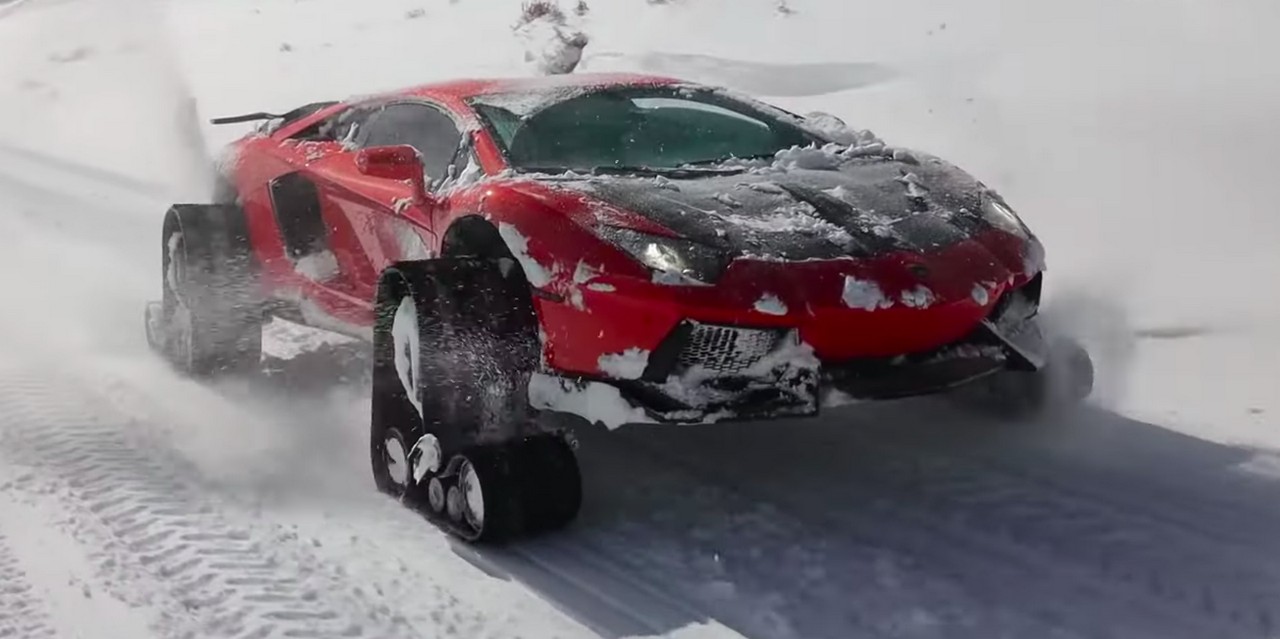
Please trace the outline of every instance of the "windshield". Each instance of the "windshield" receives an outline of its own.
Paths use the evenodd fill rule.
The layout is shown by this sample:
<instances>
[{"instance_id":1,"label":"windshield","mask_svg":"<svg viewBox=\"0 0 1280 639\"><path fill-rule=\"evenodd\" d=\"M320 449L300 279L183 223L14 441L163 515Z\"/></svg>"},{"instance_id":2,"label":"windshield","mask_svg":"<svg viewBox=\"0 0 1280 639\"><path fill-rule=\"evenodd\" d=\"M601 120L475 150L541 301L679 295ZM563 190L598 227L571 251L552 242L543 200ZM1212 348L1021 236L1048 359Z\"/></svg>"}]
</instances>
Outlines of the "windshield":
<instances>
[{"instance_id":1,"label":"windshield","mask_svg":"<svg viewBox=\"0 0 1280 639\"><path fill-rule=\"evenodd\" d=\"M781 149L812 144L817 140L793 124L740 101L708 89L695 90L669 87L626 87L594 90L569 96L551 95L540 101L538 94L504 94L475 97L471 103L503 149L513 169L564 172L630 169L651 170L674 170L687 165L712 164L721 161L771 156Z\"/></svg>"}]
</instances>

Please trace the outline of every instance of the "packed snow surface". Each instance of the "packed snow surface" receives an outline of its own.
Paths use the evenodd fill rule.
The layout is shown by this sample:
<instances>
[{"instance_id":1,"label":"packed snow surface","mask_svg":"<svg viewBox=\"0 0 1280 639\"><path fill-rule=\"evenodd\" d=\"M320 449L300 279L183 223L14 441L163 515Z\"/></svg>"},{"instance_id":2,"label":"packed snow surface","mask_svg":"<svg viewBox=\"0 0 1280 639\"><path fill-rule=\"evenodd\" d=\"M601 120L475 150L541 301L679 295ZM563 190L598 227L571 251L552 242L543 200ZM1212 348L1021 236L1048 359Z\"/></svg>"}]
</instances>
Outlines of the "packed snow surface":
<instances>
[{"instance_id":1,"label":"packed snow surface","mask_svg":"<svg viewBox=\"0 0 1280 639\"><path fill-rule=\"evenodd\" d=\"M581 51L516 34L522 1L219 0L30 0L0 3L0 227L6 304L0 315L0 636L122 639L192 637L810 637L974 638L981 637L1275 637L1280 616L1279 448L1280 304L1258 284L1280 280L1272 174L1280 141L1280 77L1273 72L1280 5L1270 0L1189 0L1159 5L1104 1L708 0L560 2L571 30L591 34ZM535 377L530 399L624 427L576 429L588 500L580 522L563 533L502 550L456 545L399 504L373 494L368 465L368 354L356 340L317 337L271 322L261 378L204 382L181 378L147 351L139 324L143 303L160 295L159 225L168 204L207 199L215 150L253 125L212 127L209 117L268 110L457 77L543 73L577 58L578 70L654 72L720 83L770 99L793 113L832 113L811 120L836 146L788 150L748 167L765 175L783 165L836 166L847 151L902 158L906 147L946 158L1002 193L1047 247L1044 320L1087 341L1099 366L1099 390L1090 406L1033 423L979 420L942 401L861 402L810 420L722 423L675 429L651 425L611 387ZM504 235L532 279L575 264L536 264L511 228ZM862 309L889 303L856 280L843 282L845 304ZM1046 256L1035 251L1023 268L1038 273Z\"/></svg>"}]
</instances>

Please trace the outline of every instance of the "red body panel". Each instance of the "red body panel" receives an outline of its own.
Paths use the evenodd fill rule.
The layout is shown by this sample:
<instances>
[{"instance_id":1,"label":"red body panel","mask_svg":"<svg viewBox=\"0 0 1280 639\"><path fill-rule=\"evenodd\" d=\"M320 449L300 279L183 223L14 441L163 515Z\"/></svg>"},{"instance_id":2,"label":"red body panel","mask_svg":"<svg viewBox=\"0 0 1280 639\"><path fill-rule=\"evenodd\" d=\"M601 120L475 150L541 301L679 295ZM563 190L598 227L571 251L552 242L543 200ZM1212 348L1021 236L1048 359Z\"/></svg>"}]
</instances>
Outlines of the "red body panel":
<instances>
[{"instance_id":1,"label":"red body panel","mask_svg":"<svg viewBox=\"0 0 1280 639\"><path fill-rule=\"evenodd\" d=\"M353 152L336 143L292 142L288 137L349 107L337 104L267 134L251 135L234 144L228 171L242 199L269 295L300 302L310 322L352 334L368 335L379 272L398 261L439 256L446 229L461 216L482 215L507 236L514 229L527 243L527 258L514 248L538 294L534 299L545 336L545 359L554 370L599 376L599 357L636 348L652 351L684 319L739 326L796 327L820 359L833 361L923 352L964 337L987 315L1002 293L1036 275L1024 269L1024 238L994 230L927 254L895 253L864 260L846 259L802 262L733 261L715 286L671 286L653 282L650 271L591 231L601 222L651 233L673 235L671 231L643 217L531 179L497 176L507 168L501 152L464 101L471 95L521 88L521 80L474 80L422 87L374 99L423 99L449 110L471 140L486 178L470 186L452 189L423 204L411 204L410 184L364 176L356 169ZM301 272L287 256L268 187L272 179L299 170L319 185L322 211L339 271L319 281ZM901 303L870 311L848 307L841 298L845 276L876 282L887 297L895 300L924 282L936 298L924 308L914 308ZM566 84L666 84L676 80L639 76L567 76L556 81ZM754 308L763 295L776 296L786 307L785 315L770 314ZM929 277L923 282L912 267L925 266Z\"/></svg>"}]
</instances>

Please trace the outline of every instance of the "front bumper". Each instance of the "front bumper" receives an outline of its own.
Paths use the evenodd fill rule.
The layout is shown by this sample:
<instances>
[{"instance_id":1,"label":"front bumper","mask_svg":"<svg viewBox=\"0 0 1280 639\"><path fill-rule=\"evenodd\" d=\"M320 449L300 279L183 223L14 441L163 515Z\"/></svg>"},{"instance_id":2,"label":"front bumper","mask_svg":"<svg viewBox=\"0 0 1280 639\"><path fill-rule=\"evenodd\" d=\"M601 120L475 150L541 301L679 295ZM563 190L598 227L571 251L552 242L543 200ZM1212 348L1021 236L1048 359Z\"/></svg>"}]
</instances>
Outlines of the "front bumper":
<instances>
[{"instance_id":1,"label":"front bumper","mask_svg":"<svg viewBox=\"0 0 1280 639\"><path fill-rule=\"evenodd\" d=\"M820 360L793 329L744 328L684 321L651 353L640 378L621 380L582 376L562 377L560 390L593 392L625 403L626 422L693 423L816 415L822 407L857 401L884 400L943 392L1003 371L1036 372L1047 364L1048 346L1035 315L1039 296L1038 286L1010 291L976 327L959 340L926 352L878 358L858 358L841 361ZM534 407L557 410L556 401L543 396Z\"/></svg>"}]
</instances>

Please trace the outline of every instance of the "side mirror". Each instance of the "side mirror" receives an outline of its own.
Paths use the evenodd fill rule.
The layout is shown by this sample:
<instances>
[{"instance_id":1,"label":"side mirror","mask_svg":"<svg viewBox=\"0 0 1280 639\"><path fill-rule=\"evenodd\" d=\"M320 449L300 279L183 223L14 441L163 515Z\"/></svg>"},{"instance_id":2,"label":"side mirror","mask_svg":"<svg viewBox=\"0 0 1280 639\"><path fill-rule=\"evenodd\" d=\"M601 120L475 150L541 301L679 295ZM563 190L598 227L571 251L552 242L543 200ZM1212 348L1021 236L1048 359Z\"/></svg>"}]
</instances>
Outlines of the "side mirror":
<instances>
[{"instance_id":1,"label":"side mirror","mask_svg":"<svg viewBox=\"0 0 1280 639\"><path fill-rule=\"evenodd\" d=\"M357 152L356 159L357 168L361 174L377 178L411 182L413 189L413 193L416 203L422 203L427 200L425 171L421 160L416 149L408 145L394 145L365 148Z\"/></svg>"}]
</instances>

